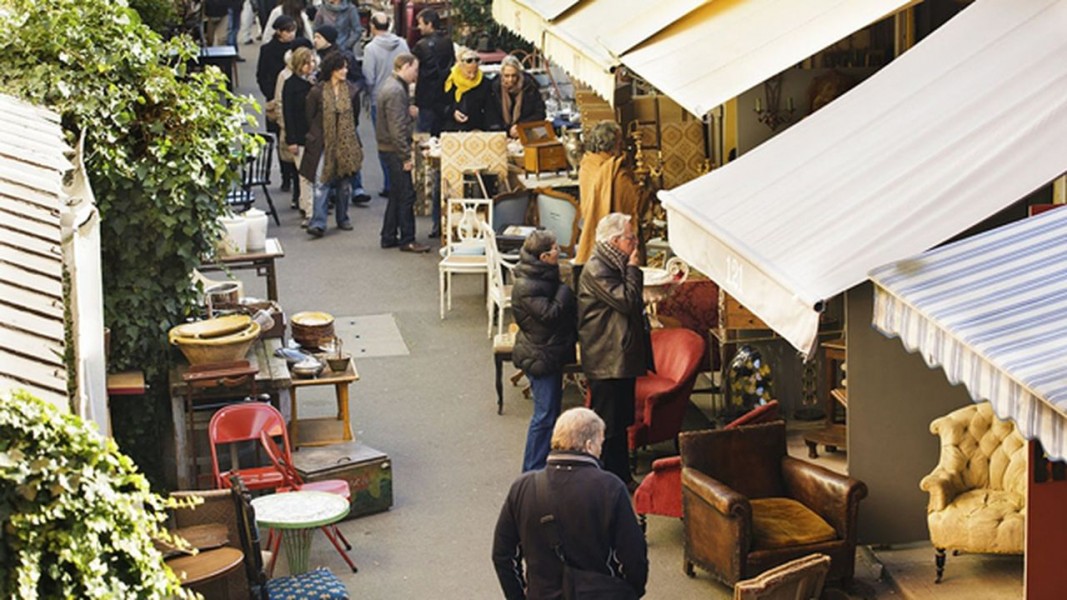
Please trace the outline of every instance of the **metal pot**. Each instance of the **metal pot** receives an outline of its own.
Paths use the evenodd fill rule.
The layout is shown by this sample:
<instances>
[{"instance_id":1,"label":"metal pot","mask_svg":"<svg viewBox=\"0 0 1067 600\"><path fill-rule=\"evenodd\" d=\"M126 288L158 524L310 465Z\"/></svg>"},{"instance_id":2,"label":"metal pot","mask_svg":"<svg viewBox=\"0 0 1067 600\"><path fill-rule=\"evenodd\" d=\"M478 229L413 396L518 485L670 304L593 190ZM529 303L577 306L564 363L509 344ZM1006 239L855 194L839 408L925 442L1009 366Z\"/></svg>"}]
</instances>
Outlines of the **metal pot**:
<instances>
[{"instance_id":1,"label":"metal pot","mask_svg":"<svg viewBox=\"0 0 1067 600\"><path fill-rule=\"evenodd\" d=\"M213 284L205 290L205 293L209 307L216 307L226 305L235 305L239 303L241 286L238 282L225 282Z\"/></svg>"},{"instance_id":2,"label":"metal pot","mask_svg":"<svg viewBox=\"0 0 1067 600\"><path fill-rule=\"evenodd\" d=\"M309 358L296 363L290 367L292 374L298 377L305 378L310 378L318 376L323 370L325 365L320 361L314 358Z\"/></svg>"}]
</instances>

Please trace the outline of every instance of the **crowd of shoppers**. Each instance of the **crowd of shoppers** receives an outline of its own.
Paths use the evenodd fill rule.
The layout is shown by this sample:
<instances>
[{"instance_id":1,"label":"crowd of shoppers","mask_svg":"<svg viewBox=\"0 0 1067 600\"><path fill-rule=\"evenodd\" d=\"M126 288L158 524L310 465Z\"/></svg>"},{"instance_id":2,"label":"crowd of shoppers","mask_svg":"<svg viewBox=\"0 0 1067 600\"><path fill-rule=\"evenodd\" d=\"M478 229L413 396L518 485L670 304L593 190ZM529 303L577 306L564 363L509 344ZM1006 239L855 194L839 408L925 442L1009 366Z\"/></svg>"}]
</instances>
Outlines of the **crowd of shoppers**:
<instances>
[{"instance_id":1,"label":"crowd of shoppers","mask_svg":"<svg viewBox=\"0 0 1067 600\"><path fill-rule=\"evenodd\" d=\"M602 122L592 129L580 179L581 208L585 221L577 261L581 266L573 288L561 278L558 241L550 231L536 231L525 239L514 275L512 310L518 327L512 359L530 381L534 406L522 461L523 475L514 482L499 516L493 542L493 561L506 598L552 598L562 591L563 564L618 579L633 598L643 595L647 577L647 550L628 496L632 489L626 430L633 423L635 379L654 368L642 294L641 254L636 229L643 199L621 155L622 134L617 125ZM277 136L283 188L290 190L312 240L326 235L331 213L338 231L352 230L349 203L371 200L362 188L363 143L358 133L361 103L369 103L387 200L379 240L380 246L420 254L431 249L415 241L413 136L416 130L436 135L444 131L500 131L516 138L520 123L545 119L545 106L536 82L517 58L506 56L496 79L484 76L478 52L463 47L455 52L436 11L425 8L416 18L422 37L410 53L406 41L393 33L389 16L377 12L369 18L370 42L363 48L358 12L349 0L326 0L310 18L299 0L283 0L267 15L268 38L262 46L256 71L258 87L266 100L267 129ZM581 366L589 383L590 407L561 412L564 369L575 362L577 341L581 341Z\"/></svg>"}]
</instances>

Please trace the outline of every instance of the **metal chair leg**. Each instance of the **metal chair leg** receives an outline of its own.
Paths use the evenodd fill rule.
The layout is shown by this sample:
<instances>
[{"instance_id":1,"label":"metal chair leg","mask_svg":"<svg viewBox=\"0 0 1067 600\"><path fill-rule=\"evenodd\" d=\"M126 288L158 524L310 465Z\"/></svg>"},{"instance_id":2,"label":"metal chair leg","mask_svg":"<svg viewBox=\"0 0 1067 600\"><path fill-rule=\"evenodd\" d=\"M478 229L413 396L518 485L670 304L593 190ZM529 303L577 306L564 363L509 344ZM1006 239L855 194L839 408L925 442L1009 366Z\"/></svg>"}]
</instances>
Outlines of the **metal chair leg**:
<instances>
[{"instance_id":1,"label":"metal chair leg","mask_svg":"<svg viewBox=\"0 0 1067 600\"><path fill-rule=\"evenodd\" d=\"M350 568L353 573L358 572L358 568L331 532L329 527L324 526L320 528Z\"/></svg>"}]
</instances>

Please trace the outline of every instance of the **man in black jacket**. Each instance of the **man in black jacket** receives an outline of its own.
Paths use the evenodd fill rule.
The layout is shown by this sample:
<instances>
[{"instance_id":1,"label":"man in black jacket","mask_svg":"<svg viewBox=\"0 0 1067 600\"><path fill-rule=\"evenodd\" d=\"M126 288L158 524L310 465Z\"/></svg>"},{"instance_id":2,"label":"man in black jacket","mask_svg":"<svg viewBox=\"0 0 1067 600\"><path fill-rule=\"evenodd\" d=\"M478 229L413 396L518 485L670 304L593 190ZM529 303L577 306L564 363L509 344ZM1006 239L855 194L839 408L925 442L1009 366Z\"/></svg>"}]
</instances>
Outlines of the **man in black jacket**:
<instances>
[{"instance_id":1,"label":"man in black jacket","mask_svg":"<svg viewBox=\"0 0 1067 600\"><path fill-rule=\"evenodd\" d=\"M514 270L515 282L512 292L512 311L519 328L512 355L514 364L526 374L532 388L534 408L529 427L523 461L523 472L543 469L549 450L552 430L561 409L563 369L565 365L574 361L577 314L576 299L570 287L561 282L558 263L560 250L553 232L539 229L527 236L520 253L520 262Z\"/></svg>"},{"instance_id":2,"label":"man in black jacket","mask_svg":"<svg viewBox=\"0 0 1067 600\"><path fill-rule=\"evenodd\" d=\"M455 60L453 44L451 40L442 29L440 17L436 10L428 7L419 12L416 19L418 28L422 37L416 44L412 52L419 60L418 82L415 94L415 104L419 109L417 131L427 132L436 137L440 135L444 121L444 111L448 103L444 91L444 83Z\"/></svg>"},{"instance_id":3,"label":"man in black jacket","mask_svg":"<svg viewBox=\"0 0 1067 600\"><path fill-rule=\"evenodd\" d=\"M643 274L639 266L638 241L629 215L611 212L596 225L596 244L593 254L582 270L578 284L579 333L583 371L589 381L592 407L606 422L603 463L606 470L616 474L629 487L634 486L629 469L627 428L634 422L636 378L653 369L649 324L644 312L643 289Z\"/></svg>"},{"instance_id":4,"label":"man in black jacket","mask_svg":"<svg viewBox=\"0 0 1067 600\"><path fill-rule=\"evenodd\" d=\"M604 422L589 409L578 407L564 412L557 421L552 437L552 449L545 470L524 473L511 487L495 528L492 558L504 596L509 600L561 598L563 582L563 564L553 545L553 539L558 537L561 552L572 568L596 572L622 579L632 588L636 597L644 595L648 572L647 546L637 521L626 489L615 476L601 470L596 459L604 439ZM552 514L552 522L544 519Z\"/></svg>"}]
</instances>

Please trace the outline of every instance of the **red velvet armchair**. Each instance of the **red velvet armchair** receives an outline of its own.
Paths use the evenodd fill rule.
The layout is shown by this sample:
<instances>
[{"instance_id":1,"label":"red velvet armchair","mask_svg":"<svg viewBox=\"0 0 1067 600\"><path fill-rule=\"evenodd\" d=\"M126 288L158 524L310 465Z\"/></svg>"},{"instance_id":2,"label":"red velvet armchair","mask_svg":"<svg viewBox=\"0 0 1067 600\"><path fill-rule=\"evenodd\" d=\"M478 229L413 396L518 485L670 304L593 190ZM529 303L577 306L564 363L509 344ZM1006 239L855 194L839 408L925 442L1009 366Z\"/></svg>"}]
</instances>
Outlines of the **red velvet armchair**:
<instances>
[{"instance_id":1,"label":"red velvet armchair","mask_svg":"<svg viewBox=\"0 0 1067 600\"><path fill-rule=\"evenodd\" d=\"M642 481L634 493L634 506L643 531L646 526L646 515L651 514L679 518L683 518L681 474L682 465L680 456L672 456L659 459L652 463L652 470ZM778 400L773 400L766 404L758 406L726 425L723 429L731 429L744 425L773 421L779 419Z\"/></svg>"},{"instance_id":2,"label":"red velvet armchair","mask_svg":"<svg viewBox=\"0 0 1067 600\"><path fill-rule=\"evenodd\" d=\"M693 331L682 328L652 330L651 342L656 372L637 378L635 389L635 420L628 430L628 444L631 454L631 461L635 461L637 448L663 441L677 439L697 375L701 369L701 360L704 355L706 344L704 339Z\"/></svg>"}]
</instances>

